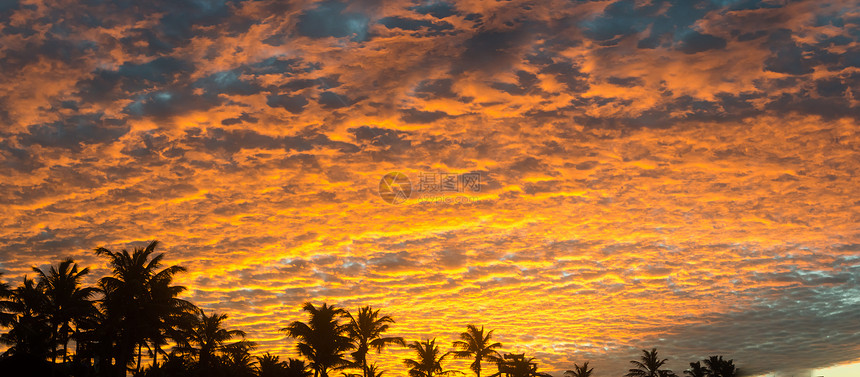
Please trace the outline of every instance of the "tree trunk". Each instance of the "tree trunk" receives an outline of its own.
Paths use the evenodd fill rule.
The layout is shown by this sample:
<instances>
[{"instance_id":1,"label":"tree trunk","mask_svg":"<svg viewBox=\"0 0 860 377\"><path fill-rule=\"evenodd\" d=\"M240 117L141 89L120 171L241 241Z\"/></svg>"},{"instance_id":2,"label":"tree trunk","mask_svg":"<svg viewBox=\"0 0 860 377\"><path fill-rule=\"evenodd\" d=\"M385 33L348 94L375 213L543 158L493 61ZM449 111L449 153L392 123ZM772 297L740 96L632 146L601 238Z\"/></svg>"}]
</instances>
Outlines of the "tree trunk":
<instances>
[{"instance_id":1,"label":"tree trunk","mask_svg":"<svg viewBox=\"0 0 860 377\"><path fill-rule=\"evenodd\" d=\"M125 377L127 373L127 366L129 359L133 354L133 345L127 352L126 345L127 343L123 341L121 347L117 347L117 351L121 353L114 358L116 359L115 372L116 376L121 377Z\"/></svg>"},{"instance_id":2,"label":"tree trunk","mask_svg":"<svg viewBox=\"0 0 860 377\"><path fill-rule=\"evenodd\" d=\"M52 338L52 350L51 361L54 365L56 360L58 331L55 327L54 332Z\"/></svg>"},{"instance_id":3,"label":"tree trunk","mask_svg":"<svg viewBox=\"0 0 860 377\"><path fill-rule=\"evenodd\" d=\"M141 366L142 350L142 343L138 343L138 355L137 360L136 373L139 373L140 371Z\"/></svg>"},{"instance_id":4,"label":"tree trunk","mask_svg":"<svg viewBox=\"0 0 860 377\"><path fill-rule=\"evenodd\" d=\"M153 362L153 368L156 368L157 366L157 361L158 355L160 348L157 341L154 341L154 345Z\"/></svg>"},{"instance_id":5,"label":"tree trunk","mask_svg":"<svg viewBox=\"0 0 860 377\"><path fill-rule=\"evenodd\" d=\"M63 357L62 358L62 362L65 364L67 360L67 353L68 343L68 339L67 336L64 340L62 353Z\"/></svg>"}]
</instances>

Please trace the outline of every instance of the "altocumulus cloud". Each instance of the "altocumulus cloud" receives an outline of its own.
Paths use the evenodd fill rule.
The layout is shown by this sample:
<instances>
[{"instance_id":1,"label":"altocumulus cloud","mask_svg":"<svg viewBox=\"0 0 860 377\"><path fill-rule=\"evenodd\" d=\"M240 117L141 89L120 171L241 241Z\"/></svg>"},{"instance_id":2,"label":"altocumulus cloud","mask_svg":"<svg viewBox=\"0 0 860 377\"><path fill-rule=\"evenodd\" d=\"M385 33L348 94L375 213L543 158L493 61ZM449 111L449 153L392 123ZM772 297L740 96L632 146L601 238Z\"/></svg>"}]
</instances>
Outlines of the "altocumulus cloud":
<instances>
[{"instance_id":1,"label":"altocumulus cloud","mask_svg":"<svg viewBox=\"0 0 860 377\"><path fill-rule=\"evenodd\" d=\"M230 325L246 329L261 351L292 355L292 344L276 331L300 316L299 305L308 299L353 307L366 304L382 307L398 321L393 331L410 339L435 336L447 343L469 322L493 328L506 349L537 356L543 369L556 374L591 359L597 376L618 375L641 348L657 346L677 372L696 359L719 352L753 373L799 373L827 365L858 361L860 325L857 318L858 228L858 91L860 87L860 15L854 1L633 1L464 2L394 1L258 1L42 2L0 1L0 122L0 203L0 272L13 284L39 266L69 255L104 274L106 266L90 252L95 247L124 248L159 238L170 262L188 267L178 282L189 287L187 298L207 309L230 313ZM469 204L389 205L376 196L379 178L397 170L416 180L422 172L479 173L482 186ZM384 368L399 374L401 350L378 360Z\"/></svg>"}]
</instances>

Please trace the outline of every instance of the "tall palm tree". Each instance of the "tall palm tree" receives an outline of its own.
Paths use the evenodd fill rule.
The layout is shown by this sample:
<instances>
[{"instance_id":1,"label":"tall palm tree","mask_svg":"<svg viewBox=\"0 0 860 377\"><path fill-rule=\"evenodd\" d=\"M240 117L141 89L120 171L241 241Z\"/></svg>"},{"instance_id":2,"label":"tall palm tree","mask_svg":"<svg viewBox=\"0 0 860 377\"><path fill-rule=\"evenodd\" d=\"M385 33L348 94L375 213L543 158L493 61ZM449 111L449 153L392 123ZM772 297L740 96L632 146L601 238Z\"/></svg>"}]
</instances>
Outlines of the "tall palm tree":
<instances>
[{"instance_id":1,"label":"tall palm tree","mask_svg":"<svg viewBox=\"0 0 860 377\"><path fill-rule=\"evenodd\" d=\"M481 361L497 362L501 359L496 349L501 347L501 344L497 342L491 342L492 330L485 333L483 325L479 330L475 325L467 325L467 330L459 335L461 340L454 341L453 345L456 350L452 353L454 357L461 358L469 358L474 360L470 365L470 369L475 372L476 377L481 377Z\"/></svg>"},{"instance_id":2,"label":"tall palm tree","mask_svg":"<svg viewBox=\"0 0 860 377\"><path fill-rule=\"evenodd\" d=\"M405 359L404 364L409 368L409 377L430 377L457 373L457 371L443 369L442 363L449 353L441 354L439 347L437 345L434 339L420 342L416 341L406 346L415 351L417 359Z\"/></svg>"},{"instance_id":3,"label":"tall palm tree","mask_svg":"<svg viewBox=\"0 0 860 377\"><path fill-rule=\"evenodd\" d=\"M581 366L577 365L579 364L574 363L574 370L568 370L564 372L564 376L575 377L590 377L593 371L593 368L589 369L588 366L589 362L587 361Z\"/></svg>"},{"instance_id":4,"label":"tall palm tree","mask_svg":"<svg viewBox=\"0 0 860 377\"><path fill-rule=\"evenodd\" d=\"M154 302L151 295L153 281L164 280L186 270L179 266L171 266L159 271L164 254L153 255L159 241L153 241L144 248L135 248L131 253L126 250L114 252L104 248L95 249L97 255L106 257L113 270L112 276L103 277L99 282L104 296L101 303L106 318L103 333L105 343L110 343L102 351L103 360L115 360L115 375L124 376L136 346L138 350L137 370L140 369L142 349L152 337L153 328L152 323Z\"/></svg>"},{"instance_id":5,"label":"tall palm tree","mask_svg":"<svg viewBox=\"0 0 860 377\"><path fill-rule=\"evenodd\" d=\"M89 268L78 269L78 265L70 258L62 261L56 267L52 266L47 273L36 267L31 268L38 274L39 285L43 287L46 299L46 316L52 330L52 363L56 361L56 348L58 344L62 344L62 361L66 362L68 343L73 330L71 325L79 323L84 318L91 315L96 310L90 298L99 290L91 287L81 287L81 279L89 273Z\"/></svg>"},{"instance_id":6,"label":"tall palm tree","mask_svg":"<svg viewBox=\"0 0 860 377\"><path fill-rule=\"evenodd\" d=\"M739 372L732 360L724 360L722 356L710 356L709 358L704 360L704 362L707 372L707 377L735 377L739 375Z\"/></svg>"},{"instance_id":7,"label":"tall palm tree","mask_svg":"<svg viewBox=\"0 0 860 377\"><path fill-rule=\"evenodd\" d=\"M345 313L350 321L346 325L347 333L354 343L355 350L352 354L355 364L362 369L362 377L369 377L367 359L367 354L370 349L374 349L380 353L384 348L393 344L405 346L405 342L402 337L383 337L382 334L387 331L394 321L389 315L379 316L379 310L373 310L370 306L359 308L357 316L354 317L350 312Z\"/></svg>"},{"instance_id":8,"label":"tall palm tree","mask_svg":"<svg viewBox=\"0 0 860 377\"><path fill-rule=\"evenodd\" d=\"M151 304L146 306L149 311L147 318L150 322L150 330L148 337L153 349L152 355L153 359L153 367L157 366L159 353L163 353L161 347L167 344L167 339L172 339L178 344L182 343L184 335L180 329L183 323L195 317L199 310L195 305L190 302L176 297L187 289L183 286L171 286L173 275L169 270L164 270L152 278L149 285Z\"/></svg>"},{"instance_id":9,"label":"tall palm tree","mask_svg":"<svg viewBox=\"0 0 860 377\"><path fill-rule=\"evenodd\" d=\"M667 369L661 369L668 359L659 359L656 348L652 348L652 351L642 350L643 354L640 359L631 361L635 368L629 370L625 377L672 377L676 376L675 373Z\"/></svg>"},{"instance_id":10,"label":"tall palm tree","mask_svg":"<svg viewBox=\"0 0 860 377\"><path fill-rule=\"evenodd\" d=\"M35 281L24 276L22 284L11 291L10 297L7 301L8 310L13 316L9 324L10 330L0 337L0 342L11 345L5 354L27 355L32 357L36 360L44 360L50 352L51 348L50 340L52 333L45 314L48 301L42 286L38 285Z\"/></svg>"},{"instance_id":11,"label":"tall palm tree","mask_svg":"<svg viewBox=\"0 0 860 377\"><path fill-rule=\"evenodd\" d=\"M707 368L702 366L700 361L690 363L690 368L684 371L684 374L689 377L708 377L708 372Z\"/></svg>"},{"instance_id":12,"label":"tall palm tree","mask_svg":"<svg viewBox=\"0 0 860 377\"><path fill-rule=\"evenodd\" d=\"M303 310L311 315L307 324L297 320L281 330L291 337L298 339L297 346L298 352L309 361L315 377L327 377L330 369L340 369L351 364L344 356L345 352L353 348L352 340L347 336L346 326L339 323L339 318L345 314L345 310L324 304L318 308L309 302L303 305Z\"/></svg>"}]
</instances>

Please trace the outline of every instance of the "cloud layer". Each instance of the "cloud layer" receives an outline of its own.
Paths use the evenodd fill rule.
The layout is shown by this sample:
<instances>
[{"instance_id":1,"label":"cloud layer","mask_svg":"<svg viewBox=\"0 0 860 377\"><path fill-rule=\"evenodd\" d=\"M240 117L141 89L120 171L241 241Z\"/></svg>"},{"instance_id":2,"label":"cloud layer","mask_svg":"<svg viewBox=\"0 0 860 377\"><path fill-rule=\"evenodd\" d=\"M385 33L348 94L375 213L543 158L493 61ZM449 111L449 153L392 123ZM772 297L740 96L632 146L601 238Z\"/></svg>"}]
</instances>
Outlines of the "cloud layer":
<instances>
[{"instance_id":1,"label":"cloud layer","mask_svg":"<svg viewBox=\"0 0 860 377\"><path fill-rule=\"evenodd\" d=\"M301 316L300 303L310 300L354 308L366 304L382 307L398 321L393 330L410 339L436 336L448 342L470 322L494 328L505 349L535 355L543 369L557 373L590 359L598 376L618 375L642 348L657 346L677 371L707 355L722 353L749 372L799 373L812 368L855 361L859 351L860 171L857 97L860 92L860 10L856 1L459 1L220 1L82 2L0 1L0 177L0 270L14 283L31 268L70 255L102 274L106 266L92 254L93 247L126 248L159 238L170 261L190 269L180 278L194 303L230 315L229 325L243 328L265 350L292 356L292 343L276 330ZM415 201L392 206L378 197L379 180L389 171L403 172L417 188L422 173L479 174L482 188L458 203ZM399 374L404 349L377 358L386 369Z\"/></svg>"}]
</instances>

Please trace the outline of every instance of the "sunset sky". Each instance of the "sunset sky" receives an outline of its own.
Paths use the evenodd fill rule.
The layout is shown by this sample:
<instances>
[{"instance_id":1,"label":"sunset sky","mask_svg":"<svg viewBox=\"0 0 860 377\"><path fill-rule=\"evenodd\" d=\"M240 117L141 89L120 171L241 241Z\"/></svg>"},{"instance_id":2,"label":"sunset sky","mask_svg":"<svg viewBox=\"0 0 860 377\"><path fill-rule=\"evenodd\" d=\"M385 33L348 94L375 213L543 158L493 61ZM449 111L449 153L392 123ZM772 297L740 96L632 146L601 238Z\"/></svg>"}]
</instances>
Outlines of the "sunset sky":
<instances>
[{"instance_id":1,"label":"sunset sky","mask_svg":"<svg viewBox=\"0 0 860 377\"><path fill-rule=\"evenodd\" d=\"M132 0L104 1L0 0L0 273L14 286L35 266L46 266L68 256L93 269L89 283L109 272L93 248L130 249L157 239L168 263L189 268L175 282L188 287L186 297L206 310L229 314L228 326L245 330L262 351L295 358L294 343L277 330L304 316L302 302L327 303L352 309L370 304L396 320L391 333L412 340L434 337L446 346L470 323L493 329L504 350L536 357L541 370L557 375L589 359L597 377L620 376L644 348L656 347L678 374L692 361L720 353L751 374L808 376L813 370L860 360L860 1L717 0L519 1L432 1L410 0L310 1ZM412 184L410 200L390 205L379 193L382 177L398 171ZM440 176L478 177L480 186L446 192L421 186ZM404 376L406 349L395 348L375 358L391 376ZM466 361L450 364L465 371Z\"/></svg>"}]
</instances>

